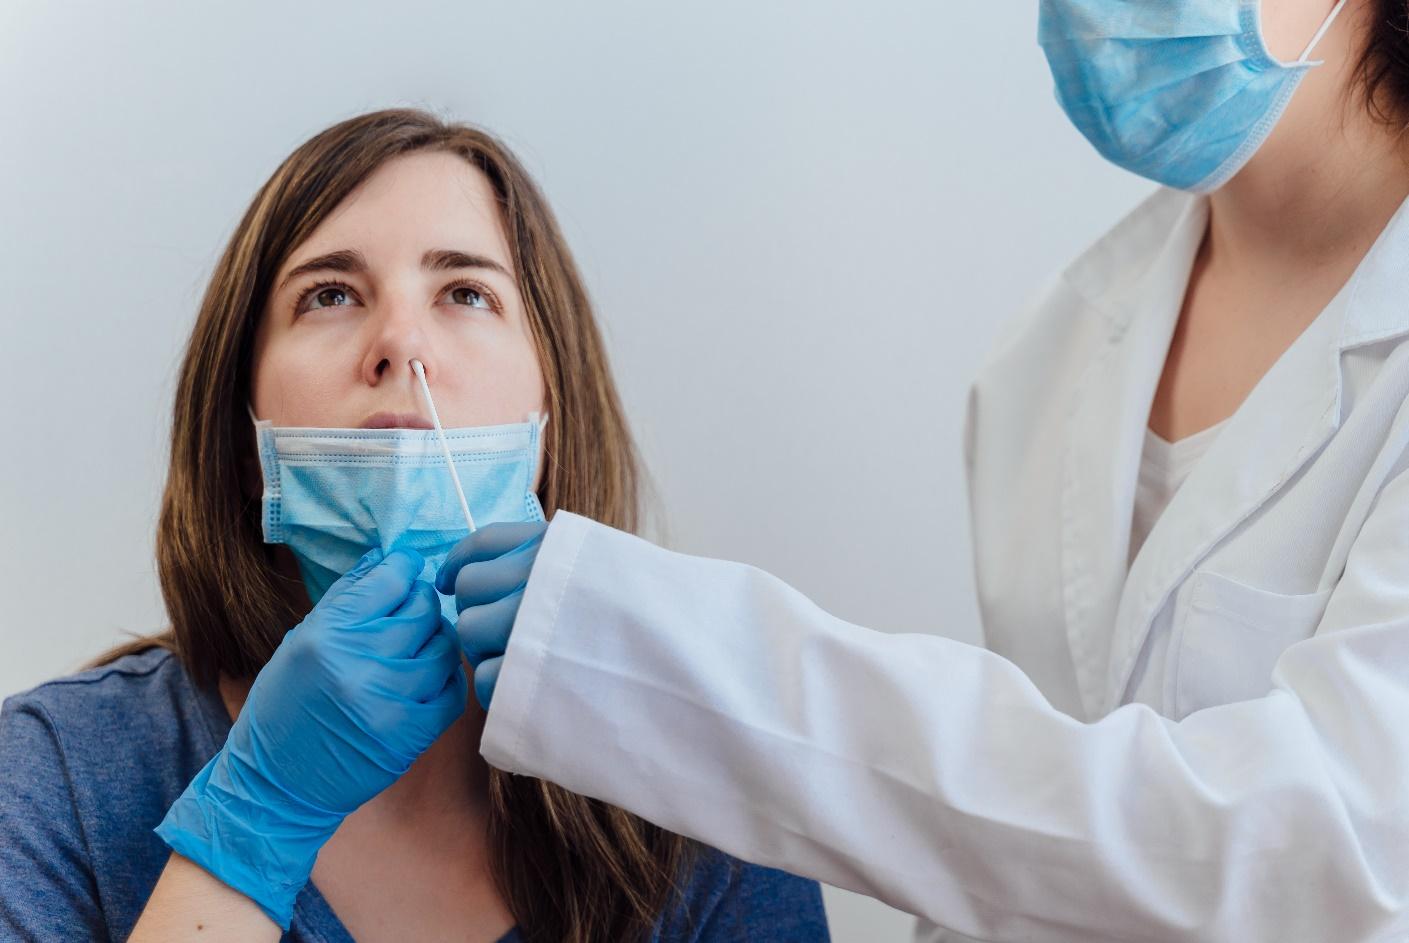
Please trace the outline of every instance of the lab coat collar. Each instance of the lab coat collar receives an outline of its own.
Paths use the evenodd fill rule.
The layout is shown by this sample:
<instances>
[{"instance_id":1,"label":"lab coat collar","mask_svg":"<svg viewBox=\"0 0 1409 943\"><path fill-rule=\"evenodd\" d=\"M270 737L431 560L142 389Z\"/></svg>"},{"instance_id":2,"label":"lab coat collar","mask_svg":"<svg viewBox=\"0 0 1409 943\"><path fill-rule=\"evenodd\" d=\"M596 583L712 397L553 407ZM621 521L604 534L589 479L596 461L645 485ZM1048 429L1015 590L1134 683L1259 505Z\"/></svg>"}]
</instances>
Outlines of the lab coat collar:
<instances>
[{"instance_id":1,"label":"lab coat collar","mask_svg":"<svg viewBox=\"0 0 1409 943\"><path fill-rule=\"evenodd\" d=\"M1124 590L1139 455L1153 397L1178 316L1187 280L1206 225L1207 209L1205 201L1162 190L1129 216L1066 272L1065 281L1079 295L1079 303L1105 318L1107 331L1086 369L1073 399L1063 457L1061 493L1063 608L1076 678L1087 717L1094 720L1102 708L1113 641L1112 632Z\"/></svg>"},{"instance_id":2,"label":"lab coat collar","mask_svg":"<svg viewBox=\"0 0 1409 943\"><path fill-rule=\"evenodd\" d=\"M1196 252L1207 222L1208 197L1163 188L1155 192L1070 266L1064 280L1081 295L1086 304L1103 315L1114 340L1129 328L1137 313L1143 314L1148 307L1148 280L1158 276L1158 269L1185 251ZM1409 332L1409 305L1404 292L1409 275L1409 199L1397 210L1346 286L1350 294L1337 347L1346 350Z\"/></svg>"},{"instance_id":3,"label":"lab coat collar","mask_svg":"<svg viewBox=\"0 0 1409 943\"><path fill-rule=\"evenodd\" d=\"M1133 564L1127 563L1139 461L1149 414L1182 306L1189 275L1207 226L1208 198L1160 190L1066 271L1065 282L1107 321L1108 334L1089 365L1073 402L1063 460L1062 507L1062 562L1067 633L1084 708L1093 719L1120 703L1154 618L1200 560L1284 486L1335 432L1341 420L1340 351L1409 331L1409 211L1402 207L1345 287L1260 382L1196 466L1150 534Z\"/></svg>"},{"instance_id":4,"label":"lab coat collar","mask_svg":"<svg viewBox=\"0 0 1409 943\"><path fill-rule=\"evenodd\" d=\"M1346 311L1338 347L1343 351L1409 333L1409 199L1399 208L1357 269L1346 289Z\"/></svg>"}]
</instances>

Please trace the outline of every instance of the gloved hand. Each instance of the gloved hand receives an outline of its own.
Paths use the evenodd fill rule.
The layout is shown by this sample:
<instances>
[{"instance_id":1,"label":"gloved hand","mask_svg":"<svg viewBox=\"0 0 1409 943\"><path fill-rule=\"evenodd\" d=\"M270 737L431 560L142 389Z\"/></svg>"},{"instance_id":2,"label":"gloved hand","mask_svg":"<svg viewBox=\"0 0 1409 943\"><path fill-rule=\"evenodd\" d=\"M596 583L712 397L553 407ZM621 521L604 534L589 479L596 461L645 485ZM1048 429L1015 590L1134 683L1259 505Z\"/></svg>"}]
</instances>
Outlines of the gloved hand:
<instances>
[{"instance_id":1,"label":"gloved hand","mask_svg":"<svg viewBox=\"0 0 1409 943\"><path fill-rule=\"evenodd\" d=\"M173 849L259 904L282 927L288 929L296 896L308 880L318 851L346 816L398 779L464 710L468 694L459 645L440 613L439 599L430 583L417 579L425 560L413 550L372 551L332 586L301 624L288 633L255 681L225 744L172 806L156 832Z\"/></svg>"},{"instance_id":2,"label":"gloved hand","mask_svg":"<svg viewBox=\"0 0 1409 943\"><path fill-rule=\"evenodd\" d=\"M443 594L455 596L458 617L456 629L466 657L474 668L473 678L476 697L485 710L489 708L517 613L547 525L539 522L489 524L473 533L455 546L437 574L436 586Z\"/></svg>"}]
</instances>

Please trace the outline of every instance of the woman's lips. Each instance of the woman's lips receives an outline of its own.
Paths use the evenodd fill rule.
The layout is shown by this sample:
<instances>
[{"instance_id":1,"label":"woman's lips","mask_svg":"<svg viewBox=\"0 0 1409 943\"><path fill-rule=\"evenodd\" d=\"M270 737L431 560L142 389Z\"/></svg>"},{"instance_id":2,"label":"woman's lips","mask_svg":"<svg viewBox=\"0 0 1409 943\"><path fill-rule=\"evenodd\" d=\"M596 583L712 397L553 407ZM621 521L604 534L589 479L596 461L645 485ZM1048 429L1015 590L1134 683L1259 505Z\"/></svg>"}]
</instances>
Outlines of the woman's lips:
<instances>
[{"instance_id":1,"label":"woman's lips","mask_svg":"<svg viewBox=\"0 0 1409 943\"><path fill-rule=\"evenodd\" d=\"M414 413L379 412L369 416L363 420L359 427L367 429L429 429L433 428L432 422Z\"/></svg>"}]
</instances>

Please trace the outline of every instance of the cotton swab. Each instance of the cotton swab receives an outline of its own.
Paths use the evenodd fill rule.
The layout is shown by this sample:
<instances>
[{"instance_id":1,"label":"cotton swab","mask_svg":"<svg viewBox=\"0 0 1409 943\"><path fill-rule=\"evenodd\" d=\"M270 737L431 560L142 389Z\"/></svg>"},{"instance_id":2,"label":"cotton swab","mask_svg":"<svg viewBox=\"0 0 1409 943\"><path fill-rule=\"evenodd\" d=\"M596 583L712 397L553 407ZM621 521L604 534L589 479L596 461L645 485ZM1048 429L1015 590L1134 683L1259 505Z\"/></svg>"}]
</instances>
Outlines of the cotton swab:
<instances>
[{"instance_id":1,"label":"cotton swab","mask_svg":"<svg viewBox=\"0 0 1409 943\"><path fill-rule=\"evenodd\" d=\"M427 382L422 362L418 359L411 359L410 365L417 377L433 423L462 512L471 533L476 531L477 527L471 513L440 421Z\"/></svg>"}]
</instances>

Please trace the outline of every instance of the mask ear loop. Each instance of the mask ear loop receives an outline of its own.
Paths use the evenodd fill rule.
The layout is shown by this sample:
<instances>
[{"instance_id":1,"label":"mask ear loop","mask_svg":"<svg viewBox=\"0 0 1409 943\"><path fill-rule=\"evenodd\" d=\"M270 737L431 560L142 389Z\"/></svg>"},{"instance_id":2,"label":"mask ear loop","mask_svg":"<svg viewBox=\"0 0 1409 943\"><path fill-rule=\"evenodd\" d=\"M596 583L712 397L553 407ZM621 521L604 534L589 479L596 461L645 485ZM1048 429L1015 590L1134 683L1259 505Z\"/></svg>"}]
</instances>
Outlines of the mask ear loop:
<instances>
[{"instance_id":1,"label":"mask ear loop","mask_svg":"<svg viewBox=\"0 0 1409 943\"><path fill-rule=\"evenodd\" d=\"M411 359L410 364L418 380L432 420L464 517L471 533L476 531L477 527L468 506L454 462L426 380L423 364L417 359Z\"/></svg>"},{"instance_id":2,"label":"mask ear loop","mask_svg":"<svg viewBox=\"0 0 1409 943\"><path fill-rule=\"evenodd\" d=\"M1346 5L1347 0L1340 0L1338 2L1297 61L1298 65L1311 63L1309 57L1335 22Z\"/></svg>"}]
</instances>

